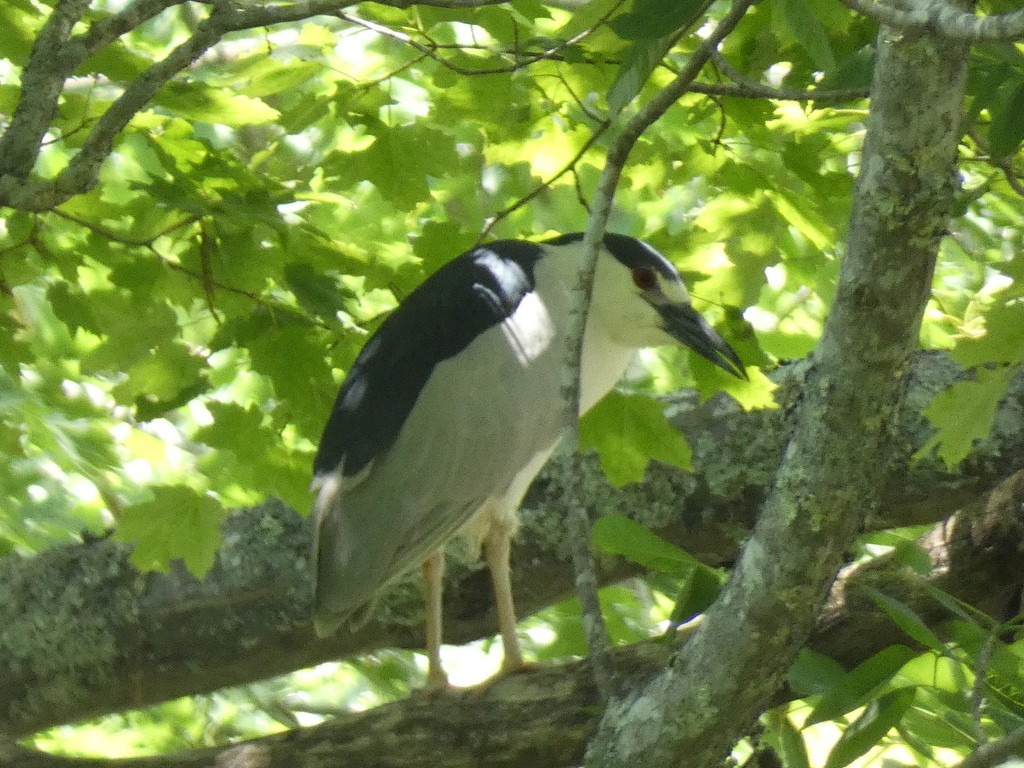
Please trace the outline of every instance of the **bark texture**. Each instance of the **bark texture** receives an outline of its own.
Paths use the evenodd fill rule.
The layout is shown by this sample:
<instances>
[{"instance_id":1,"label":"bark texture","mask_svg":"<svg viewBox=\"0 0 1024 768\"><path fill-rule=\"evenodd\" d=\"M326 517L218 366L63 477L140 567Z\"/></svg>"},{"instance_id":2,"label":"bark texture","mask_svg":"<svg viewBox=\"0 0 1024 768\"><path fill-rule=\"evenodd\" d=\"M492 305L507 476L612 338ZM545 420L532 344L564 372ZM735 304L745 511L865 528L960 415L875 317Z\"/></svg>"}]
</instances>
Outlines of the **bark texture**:
<instances>
[{"instance_id":1,"label":"bark texture","mask_svg":"<svg viewBox=\"0 0 1024 768\"><path fill-rule=\"evenodd\" d=\"M421 647L422 604L416 579L396 589L372 622L360 632L317 641L309 627L308 520L274 501L231 515L216 566L201 583L180 568L169 574L140 575L128 562L128 549L109 539L59 548L33 558L7 557L0 565L0 731L17 736L53 725L263 678L382 647ZM572 593L572 576L562 520L563 490L576 474L588 508L630 515L712 565L730 564L748 533L776 469L787 437L784 414L800 397L806 363L778 370L780 410L746 413L724 398L699 405L693 393L676 396L668 403L672 417L694 447L695 474L657 465L650 467L646 483L617 490L608 485L592 457L555 459L545 470L527 497L524 525L513 554L514 586L521 615L525 616ZM875 528L940 521L1024 464L1024 375L1019 375L999 411L993 434L953 473L932 459L918 463L883 487L881 505L868 524ZM445 612L447 642L461 643L496 631L487 573L453 562L449 568ZM966 374L943 354L918 354L908 383L905 407L897 423L897 443L905 460L932 435L919 412L930 399ZM605 583L637 572L620 559L601 557L598 572Z\"/></svg>"},{"instance_id":2,"label":"bark texture","mask_svg":"<svg viewBox=\"0 0 1024 768\"><path fill-rule=\"evenodd\" d=\"M147 758L116 760L73 760L26 750L0 738L0 767L9 768L305 768L328 766L388 768L509 768L565 768L578 765L601 717L602 707L588 660L537 668L472 689L413 697L365 712L345 714L322 725L219 748ZM1002 620L1016 614L1024 568L1024 473L1016 474L985 499L941 524L921 540L935 567L927 580L892 558L880 558L842 573L807 645L814 650L831 655L848 669L892 643L912 644L875 604L858 592L862 585L882 590L905 602L939 633L948 614L923 588L926 581ZM694 634L690 627L673 636L617 649L612 654L613 668L622 686L636 688L661 671L673 656ZM791 697L784 688L773 693L772 704Z\"/></svg>"},{"instance_id":3,"label":"bark texture","mask_svg":"<svg viewBox=\"0 0 1024 768\"><path fill-rule=\"evenodd\" d=\"M717 766L750 727L778 688L793 656L805 641L850 542L863 521L882 507L882 488L894 469L904 467L893 432L929 291L939 240L945 230L953 194L967 58L967 45L883 28L880 34L867 134L855 196L848 242L833 306L792 416L793 432L755 529L725 589L691 643L649 684L631 691L610 706L588 751L587 765L597 768L692 766Z\"/></svg>"}]
</instances>

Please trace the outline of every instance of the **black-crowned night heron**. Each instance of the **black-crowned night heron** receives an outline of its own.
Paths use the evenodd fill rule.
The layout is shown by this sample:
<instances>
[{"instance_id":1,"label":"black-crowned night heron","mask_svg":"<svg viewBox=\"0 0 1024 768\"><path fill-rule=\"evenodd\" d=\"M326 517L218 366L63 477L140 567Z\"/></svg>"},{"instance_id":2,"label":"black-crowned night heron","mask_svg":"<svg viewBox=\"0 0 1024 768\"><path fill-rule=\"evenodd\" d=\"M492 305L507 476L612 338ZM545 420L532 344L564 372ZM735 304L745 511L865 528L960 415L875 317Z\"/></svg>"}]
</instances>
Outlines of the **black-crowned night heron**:
<instances>
[{"instance_id":1,"label":"black-crowned night heron","mask_svg":"<svg viewBox=\"0 0 1024 768\"><path fill-rule=\"evenodd\" d=\"M562 427L561 371L565 357L572 292L583 257L582 234L577 232L540 243L500 240L464 253L433 274L386 319L364 347L344 380L323 435L315 462L315 629L319 636L329 635L409 569L422 564L426 582L428 687L442 687L447 681L440 662L443 546L459 532L477 549L482 545L494 585L497 617L505 653L503 671L522 667L509 574L510 541L517 527L517 510L525 492L556 446ZM638 348L681 342L729 373L746 376L736 352L695 312L676 269L652 247L629 236L606 234L598 258L581 362L580 411L584 413L615 385Z\"/></svg>"}]
</instances>

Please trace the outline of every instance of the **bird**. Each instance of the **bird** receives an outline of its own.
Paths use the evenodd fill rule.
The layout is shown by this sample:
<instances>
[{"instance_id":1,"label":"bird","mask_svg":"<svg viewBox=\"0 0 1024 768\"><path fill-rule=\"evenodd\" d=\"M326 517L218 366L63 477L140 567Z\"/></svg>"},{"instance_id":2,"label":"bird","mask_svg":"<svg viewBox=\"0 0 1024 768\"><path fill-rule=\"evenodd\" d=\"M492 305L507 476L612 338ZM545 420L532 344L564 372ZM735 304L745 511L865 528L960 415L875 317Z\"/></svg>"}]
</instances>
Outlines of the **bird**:
<instances>
[{"instance_id":1,"label":"bird","mask_svg":"<svg viewBox=\"0 0 1024 768\"><path fill-rule=\"evenodd\" d=\"M523 668L510 576L510 551L523 495L555 449L562 431L561 372L566 355L573 292L585 254L583 233L569 233L541 241L499 240L475 247L445 264L409 294L370 336L347 373L326 424L314 462L313 625L318 637L332 636L342 624L357 625L389 586L419 565L425 581L426 689L442 689L449 684L440 659L444 545L457 536L468 540L470 551L483 553L492 578L498 627L504 648L503 673ZM680 343L736 377L748 376L736 352L693 307L676 267L649 244L624 234L605 233L599 247L580 363L580 410L581 416L616 385L638 349Z\"/></svg>"}]
</instances>

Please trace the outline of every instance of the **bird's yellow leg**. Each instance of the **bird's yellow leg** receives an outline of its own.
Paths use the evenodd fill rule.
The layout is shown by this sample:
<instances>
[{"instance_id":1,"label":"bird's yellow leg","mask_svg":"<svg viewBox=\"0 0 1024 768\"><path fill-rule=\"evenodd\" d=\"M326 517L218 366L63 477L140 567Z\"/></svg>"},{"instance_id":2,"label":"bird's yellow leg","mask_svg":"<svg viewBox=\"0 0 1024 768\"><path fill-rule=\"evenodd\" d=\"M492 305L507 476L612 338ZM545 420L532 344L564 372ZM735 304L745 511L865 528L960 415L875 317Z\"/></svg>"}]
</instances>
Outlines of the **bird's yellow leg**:
<instances>
[{"instance_id":1,"label":"bird's yellow leg","mask_svg":"<svg viewBox=\"0 0 1024 768\"><path fill-rule=\"evenodd\" d=\"M510 554L511 532L497 526L489 533L484 541L485 558L490 571L495 595L499 630L503 641L504 657L501 673L517 672L525 666L516 630L517 623L510 578Z\"/></svg>"},{"instance_id":2,"label":"bird's yellow leg","mask_svg":"<svg viewBox=\"0 0 1024 768\"><path fill-rule=\"evenodd\" d=\"M445 559L443 550L439 549L430 555L422 565L425 588L425 616L426 650L428 661L428 669L426 691L442 690L448 686L448 678L443 668L440 653L442 638L442 602Z\"/></svg>"}]
</instances>

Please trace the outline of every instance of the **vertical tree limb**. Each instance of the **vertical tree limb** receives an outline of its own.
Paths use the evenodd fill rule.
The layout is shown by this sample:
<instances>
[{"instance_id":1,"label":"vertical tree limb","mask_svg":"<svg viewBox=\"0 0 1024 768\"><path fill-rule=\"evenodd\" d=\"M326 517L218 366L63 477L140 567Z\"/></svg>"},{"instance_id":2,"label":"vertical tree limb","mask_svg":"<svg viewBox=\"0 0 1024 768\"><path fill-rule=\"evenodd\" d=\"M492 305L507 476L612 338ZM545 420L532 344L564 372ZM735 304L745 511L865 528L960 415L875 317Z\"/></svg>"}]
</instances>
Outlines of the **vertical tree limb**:
<instances>
[{"instance_id":1,"label":"vertical tree limb","mask_svg":"<svg viewBox=\"0 0 1024 768\"><path fill-rule=\"evenodd\" d=\"M668 86L664 88L629 119L610 147L595 193L583 242L585 258L579 273L570 318L566 358L563 363L562 392L565 425L564 446L569 453L576 453L579 444L578 417L580 410L580 369L586 320L589 310L598 254L613 204L615 191L627 159L639 137L688 91L689 87L722 41L742 19L753 0L735 0L732 7L692 55L687 65ZM590 550L590 520L585 509L571 503L567 511L577 592L580 601L586 640L598 687L606 699L612 692L612 675L609 662L611 646L600 609L593 559Z\"/></svg>"},{"instance_id":2,"label":"vertical tree limb","mask_svg":"<svg viewBox=\"0 0 1024 768\"><path fill-rule=\"evenodd\" d=\"M26 178L31 171L39 152L42 140L56 112L65 81L78 61L67 51L67 44L73 29L88 8L89 0L61 0L54 9L35 40L22 77L21 95L7 130L0 137L0 176L11 175L20 178Z\"/></svg>"},{"instance_id":3,"label":"vertical tree limb","mask_svg":"<svg viewBox=\"0 0 1024 768\"><path fill-rule=\"evenodd\" d=\"M768 705L807 634L854 534L876 504L891 463L889 432L899 409L908 359L915 348L939 242L951 204L967 58L967 45L922 34L881 29L868 130L837 294L794 421L794 432L757 526L724 592L689 645L675 655L669 667L646 686L610 706L589 749L587 765L602 768L636 766L716 766Z\"/></svg>"}]
</instances>

